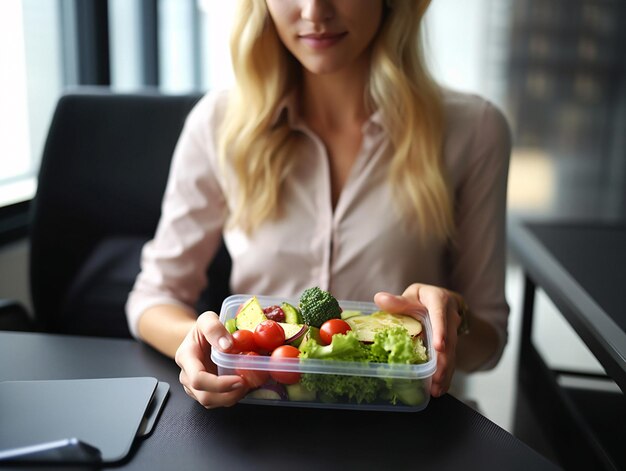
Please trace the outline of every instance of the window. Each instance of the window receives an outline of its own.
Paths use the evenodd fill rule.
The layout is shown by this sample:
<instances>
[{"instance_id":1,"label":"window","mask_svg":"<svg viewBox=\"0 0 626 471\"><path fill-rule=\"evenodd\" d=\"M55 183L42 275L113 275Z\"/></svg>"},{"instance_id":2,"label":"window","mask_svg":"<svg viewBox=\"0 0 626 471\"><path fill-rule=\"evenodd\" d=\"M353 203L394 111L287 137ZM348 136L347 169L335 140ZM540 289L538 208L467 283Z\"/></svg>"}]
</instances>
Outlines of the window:
<instances>
[{"instance_id":1,"label":"window","mask_svg":"<svg viewBox=\"0 0 626 471\"><path fill-rule=\"evenodd\" d=\"M0 4L0 115L0 142L2 146L0 157L0 206L30 199L35 192L35 176L51 116L62 87L62 75L60 53L58 0L3 0Z\"/></svg>"},{"instance_id":2,"label":"window","mask_svg":"<svg viewBox=\"0 0 626 471\"><path fill-rule=\"evenodd\" d=\"M109 10L109 27L111 66L111 85L118 91L128 91L142 87L145 73L142 67L142 31L137 25L141 25L142 17L141 3L137 0L109 0L108 4Z\"/></svg>"},{"instance_id":3,"label":"window","mask_svg":"<svg viewBox=\"0 0 626 471\"><path fill-rule=\"evenodd\" d=\"M202 85L204 89L222 89L230 87L234 80L231 64L229 47L230 33L230 27L234 16L236 1L199 0L198 4L201 11L201 44L203 48L202 57Z\"/></svg>"}]
</instances>

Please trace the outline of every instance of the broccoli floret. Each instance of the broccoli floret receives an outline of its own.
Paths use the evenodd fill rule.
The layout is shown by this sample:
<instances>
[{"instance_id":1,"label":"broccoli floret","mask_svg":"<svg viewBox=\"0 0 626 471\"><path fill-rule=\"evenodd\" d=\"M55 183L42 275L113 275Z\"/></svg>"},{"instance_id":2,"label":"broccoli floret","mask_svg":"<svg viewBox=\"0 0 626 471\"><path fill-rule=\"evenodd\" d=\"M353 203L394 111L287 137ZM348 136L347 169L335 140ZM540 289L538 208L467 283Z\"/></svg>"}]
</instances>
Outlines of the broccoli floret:
<instances>
[{"instance_id":1,"label":"broccoli floret","mask_svg":"<svg viewBox=\"0 0 626 471\"><path fill-rule=\"evenodd\" d=\"M313 287L305 290L302 294L299 302L299 306L304 323L319 328L325 322L330 319L341 317L341 309L337 301L329 292L322 290L318 287Z\"/></svg>"}]
</instances>

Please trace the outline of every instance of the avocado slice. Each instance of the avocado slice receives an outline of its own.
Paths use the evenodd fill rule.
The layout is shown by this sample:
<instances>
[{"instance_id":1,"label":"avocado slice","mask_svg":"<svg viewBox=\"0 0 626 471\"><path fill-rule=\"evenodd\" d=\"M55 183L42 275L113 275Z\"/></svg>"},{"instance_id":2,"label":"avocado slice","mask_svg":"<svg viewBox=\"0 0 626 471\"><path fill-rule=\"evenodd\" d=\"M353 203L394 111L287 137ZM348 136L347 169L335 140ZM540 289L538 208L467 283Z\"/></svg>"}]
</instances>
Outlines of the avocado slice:
<instances>
[{"instance_id":1,"label":"avocado slice","mask_svg":"<svg viewBox=\"0 0 626 471\"><path fill-rule=\"evenodd\" d=\"M267 319L264 313L261 305L256 296L254 296L247 300L235 317L236 321L236 326L238 330L247 330L254 331L258 324Z\"/></svg>"},{"instance_id":2,"label":"avocado slice","mask_svg":"<svg viewBox=\"0 0 626 471\"><path fill-rule=\"evenodd\" d=\"M412 338L418 335L422 332L422 325L420 321L410 316L402 314L394 314L383 311L379 311L369 315L363 315L351 317L346 320L360 341L365 342L373 342L377 332L389 327L401 326L407 329Z\"/></svg>"}]
</instances>

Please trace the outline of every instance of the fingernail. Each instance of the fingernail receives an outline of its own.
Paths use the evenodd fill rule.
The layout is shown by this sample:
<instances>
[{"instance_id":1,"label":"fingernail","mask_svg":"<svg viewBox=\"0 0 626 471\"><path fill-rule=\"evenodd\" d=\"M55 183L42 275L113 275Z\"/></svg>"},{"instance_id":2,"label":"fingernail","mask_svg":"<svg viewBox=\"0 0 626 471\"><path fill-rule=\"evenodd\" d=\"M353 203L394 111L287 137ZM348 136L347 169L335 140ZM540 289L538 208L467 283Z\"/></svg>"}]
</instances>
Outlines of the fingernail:
<instances>
[{"instance_id":1,"label":"fingernail","mask_svg":"<svg viewBox=\"0 0 626 471\"><path fill-rule=\"evenodd\" d=\"M231 342L228 338L224 336L225 337L221 337L218 341L219 346L224 350L228 350L231 346Z\"/></svg>"},{"instance_id":2,"label":"fingernail","mask_svg":"<svg viewBox=\"0 0 626 471\"><path fill-rule=\"evenodd\" d=\"M231 390L236 390L242 387L244 385L240 382L236 382L231 385Z\"/></svg>"}]
</instances>

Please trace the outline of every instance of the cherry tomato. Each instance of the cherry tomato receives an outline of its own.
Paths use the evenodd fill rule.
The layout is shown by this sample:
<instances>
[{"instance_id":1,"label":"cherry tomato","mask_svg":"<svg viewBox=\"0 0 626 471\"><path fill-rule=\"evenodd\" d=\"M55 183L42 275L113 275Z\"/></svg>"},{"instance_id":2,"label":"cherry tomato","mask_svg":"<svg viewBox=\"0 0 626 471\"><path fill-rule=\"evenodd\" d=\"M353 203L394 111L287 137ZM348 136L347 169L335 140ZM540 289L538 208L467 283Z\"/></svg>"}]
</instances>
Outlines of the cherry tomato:
<instances>
[{"instance_id":1,"label":"cherry tomato","mask_svg":"<svg viewBox=\"0 0 626 471\"><path fill-rule=\"evenodd\" d=\"M297 348L290 345L283 345L276 348L272 353L270 361L275 360L274 361L287 358L298 358L300 352ZM294 384L299 382L301 374L299 372L271 371L270 372L271 377L276 381L283 384Z\"/></svg>"},{"instance_id":2,"label":"cherry tomato","mask_svg":"<svg viewBox=\"0 0 626 471\"><path fill-rule=\"evenodd\" d=\"M254 337L254 332L247 330L238 330L232 333L233 341L233 349L237 352L245 352L256 351L258 348L255 342Z\"/></svg>"},{"instance_id":3,"label":"cherry tomato","mask_svg":"<svg viewBox=\"0 0 626 471\"><path fill-rule=\"evenodd\" d=\"M262 370L257 370L237 369L236 372L237 375L243 378L247 385L252 389L257 388L264 384L269 378L269 372ZM244 355L260 356L257 352L248 352Z\"/></svg>"},{"instance_id":4,"label":"cherry tomato","mask_svg":"<svg viewBox=\"0 0 626 471\"><path fill-rule=\"evenodd\" d=\"M265 320L258 324L254 332L254 340L258 347L270 351L281 345L285 342L285 334L283 329L277 322L270 320Z\"/></svg>"},{"instance_id":5,"label":"cherry tomato","mask_svg":"<svg viewBox=\"0 0 626 471\"><path fill-rule=\"evenodd\" d=\"M339 319L331 319L322 324L320 328L320 337L323 343L326 345L330 344L332 340L332 336L339 333L344 334L349 331L352 330L350 326L346 321Z\"/></svg>"}]
</instances>

